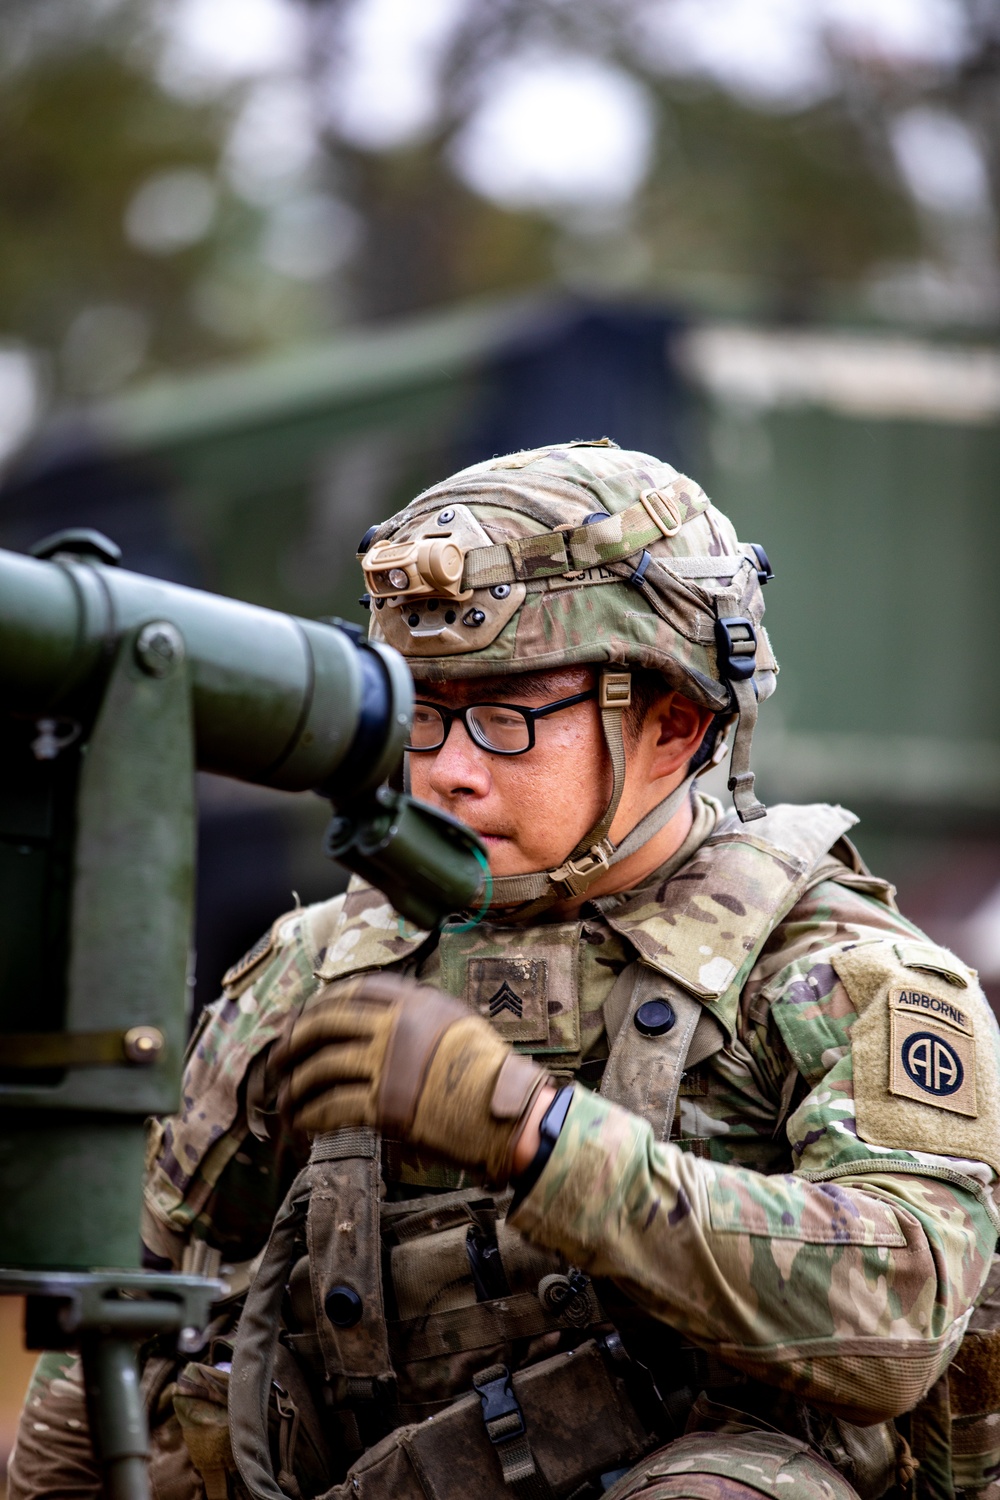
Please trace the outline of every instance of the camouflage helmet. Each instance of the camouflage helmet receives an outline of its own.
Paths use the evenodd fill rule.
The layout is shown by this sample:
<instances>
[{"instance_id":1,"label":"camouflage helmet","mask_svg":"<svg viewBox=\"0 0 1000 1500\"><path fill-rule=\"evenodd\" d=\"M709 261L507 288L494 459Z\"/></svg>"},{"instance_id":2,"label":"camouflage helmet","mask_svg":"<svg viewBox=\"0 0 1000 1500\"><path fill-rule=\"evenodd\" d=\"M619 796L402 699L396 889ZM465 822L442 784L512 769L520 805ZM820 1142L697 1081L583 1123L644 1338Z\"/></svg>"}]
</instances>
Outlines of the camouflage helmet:
<instances>
[{"instance_id":1,"label":"camouflage helmet","mask_svg":"<svg viewBox=\"0 0 1000 1500\"><path fill-rule=\"evenodd\" d=\"M739 543L732 525L695 483L652 455L624 450L606 438L529 450L473 465L425 491L394 516L368 532L358 549L372 608L370 636L396 647L424 681L512 674L581 664L600 665L598 696L615 772L616 792L600 828L585 840L588 855L601 843L615 853L605 836L620 796L624 772L620 715L630 700L629 667L650 668L699 705L738 721L729 783L741 819L760 817L765 811L754 795L748 752L758 704L774 690L777 667L762 625L762 590L771 573L763 549ZM619 858L652 835L674 809L661 804L654 828L645 819L617 850ZM579 848L559 873L574 865L561 893L580 893Z\"/></svg>"}]
</instances>

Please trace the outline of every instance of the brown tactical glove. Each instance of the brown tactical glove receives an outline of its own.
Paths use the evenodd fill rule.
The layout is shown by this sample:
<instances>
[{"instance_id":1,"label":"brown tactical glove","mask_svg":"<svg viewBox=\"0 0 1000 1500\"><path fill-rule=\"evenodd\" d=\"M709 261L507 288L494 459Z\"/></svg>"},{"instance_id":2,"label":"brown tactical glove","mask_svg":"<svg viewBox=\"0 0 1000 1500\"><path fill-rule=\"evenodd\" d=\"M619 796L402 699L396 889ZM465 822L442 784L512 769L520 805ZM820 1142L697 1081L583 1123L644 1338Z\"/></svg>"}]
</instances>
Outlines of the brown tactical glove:
<instances>
[{"instance_id":1,"label":"brown tactical glove","mask_svg":"<svg viewBox=\"0 0 1000 1500\"><path fill-rule=\"evenodd\" d=\"M348 1125L370 1125L391 1136L425 1147L460 1164L482 1168L494 1182L505 1182L510 1175L512 1155L530 1107L548 1077L530 1058L518 1054L463 1003L411 979L381 971L328 985L299 1017L274 1062L288 1081L283 1103L298 1129L317 1134Z\"/></svg>"}]
</instances>

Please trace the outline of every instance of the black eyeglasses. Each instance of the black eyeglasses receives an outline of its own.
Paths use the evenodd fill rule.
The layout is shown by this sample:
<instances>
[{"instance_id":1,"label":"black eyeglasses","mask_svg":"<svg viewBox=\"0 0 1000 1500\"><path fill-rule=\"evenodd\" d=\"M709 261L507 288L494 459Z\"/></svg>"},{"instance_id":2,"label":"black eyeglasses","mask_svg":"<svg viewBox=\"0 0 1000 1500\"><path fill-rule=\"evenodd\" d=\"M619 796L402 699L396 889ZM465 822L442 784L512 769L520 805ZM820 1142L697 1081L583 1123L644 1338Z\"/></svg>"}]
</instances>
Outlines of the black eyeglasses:
<instances>
[{"instance_id":1,"label":"black eyeglasses","mask_svg":"<svg viewBox=\"0 0 1000 1500\"><path fill-rule=\"evenodd\" d=\"M456 711L418 700L415 705L412 727L406 749L421 752L439 750L445 743L454 720L461 720L474 743L491 753L506 755L520 755L531 749L535 742L534 721L568 707L596 697L596 688L535 709L519 705L503 703L472 704Z\"/></svg>"}]
</instances>

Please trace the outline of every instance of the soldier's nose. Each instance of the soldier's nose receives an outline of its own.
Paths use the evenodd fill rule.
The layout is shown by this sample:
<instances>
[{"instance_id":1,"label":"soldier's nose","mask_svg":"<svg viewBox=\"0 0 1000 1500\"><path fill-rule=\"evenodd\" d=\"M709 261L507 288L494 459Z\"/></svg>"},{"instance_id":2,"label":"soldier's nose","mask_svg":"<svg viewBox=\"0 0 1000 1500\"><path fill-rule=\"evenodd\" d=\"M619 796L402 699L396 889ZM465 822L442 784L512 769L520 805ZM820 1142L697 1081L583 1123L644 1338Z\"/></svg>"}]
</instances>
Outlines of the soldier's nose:
<instances>
[{"instance_id":1,"label":"soldier's nose","mask_svg":"<svg viewBox=\"0 0 1000 1500\"><path fill-rule=\"evenodd\" d=\"M492 781L486 755L474 744L461 720L452 722L445 744L432 756L429 774L430 785L439 796L446 798L464 795L484 796L490 791Z\"/></svg>"}]
</instances>

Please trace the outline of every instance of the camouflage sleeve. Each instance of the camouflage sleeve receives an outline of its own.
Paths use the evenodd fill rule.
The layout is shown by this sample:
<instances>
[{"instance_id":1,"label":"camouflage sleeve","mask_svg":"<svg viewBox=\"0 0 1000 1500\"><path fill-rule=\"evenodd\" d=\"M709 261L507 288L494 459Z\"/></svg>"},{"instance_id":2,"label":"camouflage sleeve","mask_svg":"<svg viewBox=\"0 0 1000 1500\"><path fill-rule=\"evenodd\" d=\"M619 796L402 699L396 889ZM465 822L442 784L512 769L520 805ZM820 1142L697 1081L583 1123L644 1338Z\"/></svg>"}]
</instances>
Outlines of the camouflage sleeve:
<instances>
[{"instance_id":1,"label":"camouflage sleeve","mask_svg":"<svg viewBox=\"0 0 1000 1500\"><path fill-rule=\"evenodd\" d=\"M730 1162L695 1157L674 1144L657 1142L643 1119L579 1087L550 1161L512 1220L519 1229L596 1275L610 1277L638 1303L728 1364L861 1424L884 1420L912 1407L952 1357L990 1266L999 1221L990 1194L1000 1153L996 1025L968 970L924 941L911 953L907 925L896 919L894 933L857 931L858 943L835 943L797 932L800 956L776 968L762 993L761 1032L770 1038L771 1055L793 1060L797 1086L785 1124L792 1171L767 1175ZM978 1118L947 1111L940 1097L894 1094L888 1025L903 993L927 1002L905 1034L931 1035L933 1003L952 1004L977 1033ZM878 1045L856 1070L851 1030L877 1025ZM944 1074L962 1051L956 1031L945 1036ZM781 1076L776 1065L771 1080L775 1125L781 1124Z\"/></svg>"},{"instance_id":2,"label":"camouflage sleeve","mask_svg":"<svg viewBox=\"0 0 1000 1500\"><path fill-rule=\"evenodd\" d=\"M15 1447L10 1458L7 1487L7 1500L99 1500L104 1493L99 1470L90 1443L80 1361L77 1355L47 1352L39 1359L21 1413Z\"/></svg>"},{"instance_id":3,"label":"camouflage sleeve","mask_svg":"<svg viewBox=\"0 0 1000 1500\"><path fill-rule=\"evenodd\" d=\"M274 1081L266 1070L269 1047L284 1028L289 1013L301 1007L319 985L314 972L340 919L343 898L296 911L279 919L261 942L227 973L221 998L206 1009L187 1052L180 1113L151 1124L143 1216L143 1241L159 1260L180 1267L186 1246L194 1239L207 1241L229 1261L248 1261L262 1248L289 1180L301 1163L274 1110Z\"/></svg>"}]
</instances>

